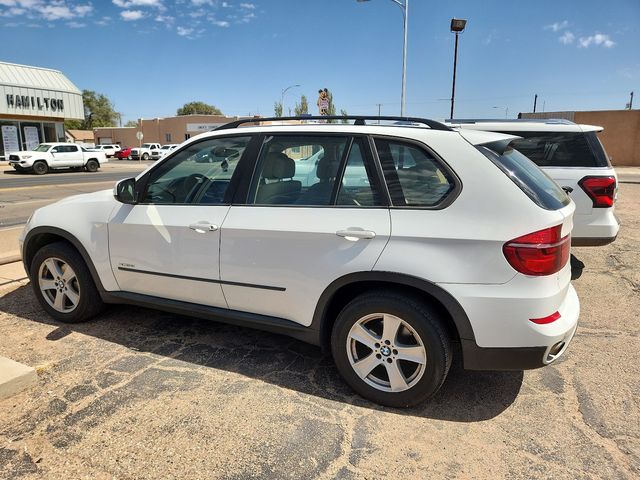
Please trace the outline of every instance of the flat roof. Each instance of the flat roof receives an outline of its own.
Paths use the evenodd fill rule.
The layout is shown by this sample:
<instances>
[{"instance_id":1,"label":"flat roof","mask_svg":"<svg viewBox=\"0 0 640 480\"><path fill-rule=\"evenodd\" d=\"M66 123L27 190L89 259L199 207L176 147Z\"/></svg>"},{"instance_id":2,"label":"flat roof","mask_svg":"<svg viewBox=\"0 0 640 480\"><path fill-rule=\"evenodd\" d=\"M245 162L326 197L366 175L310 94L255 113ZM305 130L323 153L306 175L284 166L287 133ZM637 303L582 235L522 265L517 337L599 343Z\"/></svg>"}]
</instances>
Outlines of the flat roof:
<instances>
[{"instance_id":1,"label":"flat roof","mask_svg":"<svg viewBox=\"0 0 640 480\"><path fill-rule=\"evenodd\" d=\"M0 62L0 85L49 90L71 93L81 95L82 93L61 71L41 67L31 66L4 62Z\"/></svg>"}]
</instances>

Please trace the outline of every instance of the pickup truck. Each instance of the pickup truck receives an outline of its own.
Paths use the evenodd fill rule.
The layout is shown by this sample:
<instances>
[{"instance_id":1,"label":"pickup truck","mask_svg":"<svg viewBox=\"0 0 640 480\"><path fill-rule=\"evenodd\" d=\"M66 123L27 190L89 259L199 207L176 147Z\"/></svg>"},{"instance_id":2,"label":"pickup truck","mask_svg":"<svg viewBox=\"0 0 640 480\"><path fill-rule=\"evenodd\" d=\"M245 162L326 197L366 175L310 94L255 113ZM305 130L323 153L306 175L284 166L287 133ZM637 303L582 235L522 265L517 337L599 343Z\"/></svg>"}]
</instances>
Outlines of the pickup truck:
<instances>
[{"instance_id":1,"label":"pickup truck","mask_svg":"<svg viewBox=\"0 0 640 480\"><path fill-rule=\"evenodd\" d=\"M19 172L25 172L30 171L38 175L44 174L51 170L67 168L76 169L84 169L89 172L95 172L100 168L101 164L108 162L104 152L92 151L78 145L69 143L43 143L31 151L9 152L9 165Z\"/></svg>"},{"instance_id":2,"label":"pickup truck","mask_svg":"<svg viewBox=\"0 0 640 480\"><path fill-rule=\"evenodd\" d=\"M142 159L143 160L147 160L151 158L151 154L152 150L157 150L161 149L161 145L158 143L144 143L138 148L132 148L131 153L131 158L134 160Z\"/></svg>"},{"instance_id":3,"label":"pickup truck","mask_svg":"<svg viewBox=\"0 0 640 480\"><path fill-rule=\"evenodd\" d=\"M104 152L107 158L115 156L117 152L121 150L121 149L120 145L112 144L104 144L102 145L96 145L95 147L91 148L91 150Z\"/></svg>"}]
</instances>

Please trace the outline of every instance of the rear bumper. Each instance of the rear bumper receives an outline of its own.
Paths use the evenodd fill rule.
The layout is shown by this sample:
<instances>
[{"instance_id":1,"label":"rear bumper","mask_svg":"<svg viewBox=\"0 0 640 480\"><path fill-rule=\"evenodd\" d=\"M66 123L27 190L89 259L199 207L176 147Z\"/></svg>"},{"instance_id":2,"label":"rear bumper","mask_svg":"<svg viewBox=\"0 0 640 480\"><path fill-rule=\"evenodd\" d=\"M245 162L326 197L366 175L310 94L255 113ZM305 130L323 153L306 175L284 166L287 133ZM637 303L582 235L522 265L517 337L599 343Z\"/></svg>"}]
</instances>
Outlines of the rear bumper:
<instances>
[{"instance_id":1,"label":"rear bumper","mask_svg":"<svg viewBox=\"0 0 640 480\"><path fill-rule=\"evenodd\" d=\"M574 225L572 233L572 246L601 246L609 244L616 240L620 227L620 220L615 216L613 208L599 209L593 208L590 215L575 214L573 219Z\"/></svg>"},{"instance_id":2,"label":"rear bumper","mask_svg":"<svg viewBox=\"0 0 640 480\"><path fill-rule=\"evenodd\" d=\"M577 322L573 329L565 334L563 338L548 346L503 348L481 348L472 340L461 340L461 344L463 355L464 368L468 370L526 370L539 368L551 364L564 354L574 335L577 328Z\"/></svg>"},{"instance_id":3,"label":"rear bumper","mask_svg":"<svg viewBox=\"0 0 640 480\"><path fill-rule=\"evenodd\" d=\"M473 336L461 338L464 368L474 370L517 370L537 368L554 362L565 352L576 331L580 310L579 301L576 291L570 283L571 268L568 264L558 275L541 278L533 278L519 275L504 285L450 285L446 286L467 314L473 330ZM536 324L529 319L546 317L556 311L561 315L558 319L548 324Z\"/></svg>"}]
</instances>

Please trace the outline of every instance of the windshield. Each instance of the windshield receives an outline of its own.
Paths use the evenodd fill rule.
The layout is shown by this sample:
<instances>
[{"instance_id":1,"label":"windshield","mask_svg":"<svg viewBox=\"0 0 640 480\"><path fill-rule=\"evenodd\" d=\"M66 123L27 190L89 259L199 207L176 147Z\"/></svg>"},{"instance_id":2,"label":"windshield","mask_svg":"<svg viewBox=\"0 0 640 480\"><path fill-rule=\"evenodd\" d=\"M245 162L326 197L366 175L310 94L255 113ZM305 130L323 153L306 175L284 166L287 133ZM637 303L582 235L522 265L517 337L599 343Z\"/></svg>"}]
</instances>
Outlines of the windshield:
<instances>
[{"instance_id":1,"label":"windshield","mask_svg":"<svg viewBox=\"0 0 640 480\"><path fill-rule=\"evenodd\" d=\"M144 144L143 144L141 148L152 148L153 146L152 144L146 143Z\"/></svg>"},{"instance_id":2,"label":"windshield","mask_svg":"<svg viewBox=\"0 0 640 480\"><path fill-rule=\"evenodd\" d=\"M49 144L41 144L33 150L39 152L44 152L48 151L51 147L51 145Z\"/></svg>"},{"instance_id":3,"label":"windshield","mask_svg":"<svg viewBox=\"0 0 640 480\"><path fill-rule=\"evenodd\" d=\"M163 146L162 149L167 150L171 149L173 147L169 146Z\"/></svg>"}]
</instances>

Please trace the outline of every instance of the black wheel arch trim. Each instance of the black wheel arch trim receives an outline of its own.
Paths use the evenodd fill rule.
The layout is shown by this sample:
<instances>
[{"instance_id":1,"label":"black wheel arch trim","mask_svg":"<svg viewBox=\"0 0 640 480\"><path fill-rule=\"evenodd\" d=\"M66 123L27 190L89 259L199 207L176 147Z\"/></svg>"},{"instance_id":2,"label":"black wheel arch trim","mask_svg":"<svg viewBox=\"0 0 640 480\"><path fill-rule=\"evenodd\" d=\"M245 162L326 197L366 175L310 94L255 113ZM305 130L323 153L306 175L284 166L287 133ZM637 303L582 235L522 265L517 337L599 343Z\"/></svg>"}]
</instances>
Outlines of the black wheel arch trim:
<instances>
[{"instance_id":1,"label":"black wheel arch trim","mask_svg":"<svg viewBox=\"0 0 640 480\"><path fill-rule=\"evenodd\" d=\"M456 299L448 292L441 287L432 282L410 275L384 271L367 271L347 274L333 281L324 291L318 301L310 328L317 331L319 335L324 335L327 322L331 321L326 314L331 301L336 293L343 287L362 282L382 282L399 286L409 286L422 291L438 300L448 312L454 322L460 338L475 342L475 338L471 324L465 311Z\"/></svg>"},{"instance_id":2,"label":"black wheel arch trim","mask_svg":"<svg viewBox=\"0 0 640 480\"><path fill-rule=\"evenodd\" d=\"M75 249L79 252L91 274L93 280L102 298L105 292L101 280L89 255L81 242L72 234L65 230L56 227L48 226L40 226L30 230L25 237L21 254L23 262L27 275L30 276L30 264L27 254L30 242L35 238L43 234L49 234L58 236L72 244Z\"/></svg>"}]
</instances>

